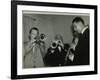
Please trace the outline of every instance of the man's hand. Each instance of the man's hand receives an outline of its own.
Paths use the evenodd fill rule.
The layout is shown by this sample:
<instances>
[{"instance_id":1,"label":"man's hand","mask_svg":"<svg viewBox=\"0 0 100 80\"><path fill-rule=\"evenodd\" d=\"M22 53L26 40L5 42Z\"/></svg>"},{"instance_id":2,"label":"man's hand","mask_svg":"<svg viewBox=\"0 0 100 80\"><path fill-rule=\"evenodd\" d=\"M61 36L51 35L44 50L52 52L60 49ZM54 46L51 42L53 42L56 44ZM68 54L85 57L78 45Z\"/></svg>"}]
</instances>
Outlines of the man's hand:
<instances>
[{"instance_id":1,"label":"man's hand","mask_svg":"<svg viewBox=\"0 0 100 80\"><path fill-rule=\"evenodd\" d=\"M74 59L74 54L70 52L69 56L68 56L71 61L75 60Z\"/></svg>"},{"instance_id":2,"label":"man's hand","mask_svg":"<svg viewBox=\"0 0 100 80\"><path fill-rule=\"evenodd\" d=\"M62 41L59 42L61 43L57 43L63 48L64 48L64 45Z\"/></svg>"},{"instance_id":3,"label":"man's hand","mask_svg":"<svg viewBox=\"0 0 100 80\"><path fill-rule=\"evenodd\" d=\"M70 45L70 49L76 50L75 49L76 45L73 43L71 44Z\"/></svg>"}]
</instances>

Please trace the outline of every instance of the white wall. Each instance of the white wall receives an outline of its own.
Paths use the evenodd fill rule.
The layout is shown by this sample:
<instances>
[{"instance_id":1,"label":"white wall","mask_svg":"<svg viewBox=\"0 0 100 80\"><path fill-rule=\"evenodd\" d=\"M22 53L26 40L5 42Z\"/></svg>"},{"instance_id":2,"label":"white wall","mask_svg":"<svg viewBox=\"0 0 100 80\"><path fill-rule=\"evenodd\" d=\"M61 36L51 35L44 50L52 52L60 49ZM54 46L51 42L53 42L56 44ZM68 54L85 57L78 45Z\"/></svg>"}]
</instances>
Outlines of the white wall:
<instances>
[{"instance_id":1,"label":"white wall","mask_svg":"<svg viewBox=\"0 0 100 80\"><path fill-rule=\"evenodd\" d=\"M10 71L11 65L10 67L11 63L11 18L10 14L11 16L10 9L10 0L1 0L0 3L0 11L1 9L0 14L0 38L1 36L0 41L0 80L10 80ZM29 80L100 80L100 58L100 54L98 54L98 72L99 74L97 75L92 75L76 76L70 76L62 77L48 78L31 79ZM88 4L92 4L95 5L93 4L98 4L99 9L98 14L100 14L100 5L99 6L100 0L35 0L33 1L38 1L53 2L68 3ZM98 40L99 41L98 44L99 44L98 47L98 53L100 53L100 36L97 37L99 37ZM98 34L100 34L100 27L99 29L100 23L98 22ZM98 16L98 20L99 22L100 20L100 15ZM24 80L28 80L30 79L26 79Z\"/></svg>"}]
</instances>

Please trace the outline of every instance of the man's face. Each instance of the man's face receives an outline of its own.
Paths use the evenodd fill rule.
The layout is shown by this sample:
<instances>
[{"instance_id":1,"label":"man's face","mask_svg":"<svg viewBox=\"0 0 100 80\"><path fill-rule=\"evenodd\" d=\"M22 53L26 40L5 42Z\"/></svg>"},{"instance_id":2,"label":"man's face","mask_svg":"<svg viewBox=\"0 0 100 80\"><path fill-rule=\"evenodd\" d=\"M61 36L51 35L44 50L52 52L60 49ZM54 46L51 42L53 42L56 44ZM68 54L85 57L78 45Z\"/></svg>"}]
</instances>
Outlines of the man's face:
<instances>
[{"instance_id":1,"label":"man's face","mask_svg":"<svg viewBox=\"0 0 100 80\"><path fill-rule=\"evenodd\" d=\"M35 39L38 34L37 30L32 30L31 35L31 39Z\"/></svg>"},{"instance_id":2,"label":"man's face","mask_svg":"<svg viewBox=\"0 0 100 80\"><path fill-rule=\"evenodd\" d=\"M81 31L82 23L80 22L75 22L73 23L74 31L75 31L79 33L81 33Z\"/></svg>"}]
</instances>

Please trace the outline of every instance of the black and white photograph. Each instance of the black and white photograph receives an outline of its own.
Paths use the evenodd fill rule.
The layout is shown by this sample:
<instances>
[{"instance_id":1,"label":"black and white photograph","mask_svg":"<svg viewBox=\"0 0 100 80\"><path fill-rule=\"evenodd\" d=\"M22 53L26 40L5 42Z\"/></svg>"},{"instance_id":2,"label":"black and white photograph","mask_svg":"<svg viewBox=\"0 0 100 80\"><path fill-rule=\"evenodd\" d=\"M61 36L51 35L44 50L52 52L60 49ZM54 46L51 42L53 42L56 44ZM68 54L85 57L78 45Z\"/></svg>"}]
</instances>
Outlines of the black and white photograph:
<instances>
[{"instance_id":1,"label":"black and white photograph","mask_svg":"<svg viewBox=\"0 0 100 80\"><path fill-rule=\"evenodd\" d=\"M97 32L97 17L96 10L97 12L97 7L92 5L82 5L54 3L33 2L17 1L12 1L12 15L13 13L12 22L12 78L30 78L49 77L64 76L77 75L96 74L97 72L97 63L96 59L97 55L97 42L96 44L97 35L96 30ZM16 75L17 77L14 76Z\"/></svg>"},{"instance_id":2,"label":"black and white photograph","mask_svg":"<svg viewBox=\"0 0 100 80\"><path fill-rule=\"evenodd\" d=\"M47 67L56 67L65 66L72 65L70 66L79 65L89 65L89 18L89 14L77 15L70 15L72 13L68 13L69 15L63 15L45 14L34 14L34 11L32 14L32 12L28 14L28 11L26 14L23 10L23 68L30 68Z\"/></svg>"}]
</instances>

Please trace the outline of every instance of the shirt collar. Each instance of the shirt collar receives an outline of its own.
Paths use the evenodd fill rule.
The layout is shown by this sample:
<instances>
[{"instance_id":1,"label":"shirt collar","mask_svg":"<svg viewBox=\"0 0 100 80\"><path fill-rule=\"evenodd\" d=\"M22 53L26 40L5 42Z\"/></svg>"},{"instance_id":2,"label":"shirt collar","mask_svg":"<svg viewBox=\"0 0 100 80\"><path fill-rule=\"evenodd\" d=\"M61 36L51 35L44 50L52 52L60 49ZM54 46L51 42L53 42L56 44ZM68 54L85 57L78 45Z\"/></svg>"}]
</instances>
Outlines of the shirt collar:
<instances>
[{"instance_id":1,"label":"shirt collar","mask_svg":"<svg viewBox=\"0 0 100 80\"><path fill-rule=\"evenodd\" d=\"M86 28L85 26L81 32L83 34L88 27L87 25Z\"/></svg>"}]
</instances>

